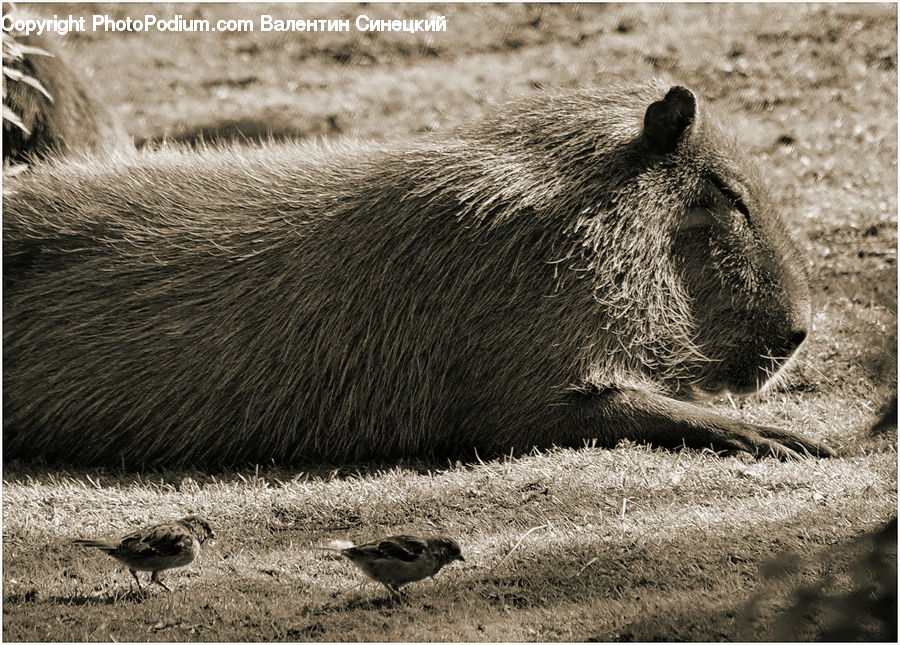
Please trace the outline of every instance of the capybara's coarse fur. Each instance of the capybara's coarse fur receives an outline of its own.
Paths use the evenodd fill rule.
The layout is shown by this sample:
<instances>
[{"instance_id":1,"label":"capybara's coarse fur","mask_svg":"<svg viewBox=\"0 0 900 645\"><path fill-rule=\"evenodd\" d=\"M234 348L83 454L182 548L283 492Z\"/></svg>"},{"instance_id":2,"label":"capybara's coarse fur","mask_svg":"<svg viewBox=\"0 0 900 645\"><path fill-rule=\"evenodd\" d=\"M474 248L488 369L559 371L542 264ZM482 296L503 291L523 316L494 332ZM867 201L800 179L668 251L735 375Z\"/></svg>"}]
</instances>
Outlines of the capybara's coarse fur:
<instances>
[{"instance_id":1,"label":"capybara's coarse fur","mask_svg":"<svg viewBox=\"0 0 900 645\"><path fill-rule=\"evenodd\" d=\"M20 119L28 131L4 120L2 153L4 161L10 163L28 163L77 151L94 151L128 147L132 145L121 124L112 112L94 98L83 76L70 66L61 47L48 35L27 35L14 33L3 37L12 37L22 45L40 50L45 53L27 53L18 61L3 61L25 76L37 81L46 93L23 81L7 80L4 102Z\"/></svg>"},{"instance_id":2,"label":"capybara's coarse fur","mask_svg":"<svg viewBox=\"0 0 900 645\"><path fill-rule=\"evenodd\" d=\"M731 144L685 88L647 84L612 90L575 91L536 98L499 109L480 123L410 141L382 145L349 143L326 149L301 144L179 152L166 149L96 162L62 161L24 177L5 201L4 386L5 456L87 463L176 465L435 455L493 454L555 444L577 446L592 438L610 446L623 439L787 456L832 453L828 447L783 430L740 423L683 400L704 391L753 392L772 375L806 337L811 313L803 257L747 164L747 153Z\"/></svg>"}]
</instances>

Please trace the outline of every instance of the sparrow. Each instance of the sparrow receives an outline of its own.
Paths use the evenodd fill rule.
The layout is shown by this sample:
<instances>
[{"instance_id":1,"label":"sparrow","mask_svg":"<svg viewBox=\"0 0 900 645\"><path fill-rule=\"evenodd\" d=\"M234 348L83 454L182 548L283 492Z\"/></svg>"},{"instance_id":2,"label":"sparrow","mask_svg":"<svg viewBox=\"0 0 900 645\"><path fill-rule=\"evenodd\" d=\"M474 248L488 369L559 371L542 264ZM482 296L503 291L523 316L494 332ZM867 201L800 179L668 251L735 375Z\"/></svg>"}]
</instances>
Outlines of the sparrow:
<instances>
[{"instance_id":1,"label":"sparrow","mask_svg":"<svg viewBox=\"0 0 900 645\"><path fill-rule=\"evenodd\" d=\"M400 589L403 585L433 576L444 566L456 560L465 561L457 542L444 536L422 537L400 535L385 538L361 545L344 548L320 547L328 550L335 551L347 558L367 576L385 586L391 594L401 595Z\"/></svg>"},{"instance_id":2,"label":"sparrow","mask_svg":"<svg viewBox=\"0 0 900 645\"><path fill-rule=\"evenodd\" d=\"M150 584L156 583L168 591L171 591L159 578L159 571L189 565L199 554L201 545L207 540L215 537L206 519L197 515L191 515L173 522L150 526L134 532L116 541L81 539L72 540L73 544L97 548L106 553L126 566L138 584L138 589L143 590L136 571L151 571Z\"/></svg>"}]
</instances>

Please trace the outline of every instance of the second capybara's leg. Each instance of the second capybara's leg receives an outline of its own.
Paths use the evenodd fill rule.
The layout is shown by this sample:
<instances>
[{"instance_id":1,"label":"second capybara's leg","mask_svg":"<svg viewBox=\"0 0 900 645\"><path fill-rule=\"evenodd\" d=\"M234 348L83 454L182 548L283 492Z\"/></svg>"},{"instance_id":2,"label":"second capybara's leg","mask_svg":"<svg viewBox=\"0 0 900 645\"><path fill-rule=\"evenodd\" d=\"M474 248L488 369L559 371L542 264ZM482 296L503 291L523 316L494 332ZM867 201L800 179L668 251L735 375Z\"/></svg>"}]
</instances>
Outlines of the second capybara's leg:
<instances>
[{"instance_id":1,"label":"second capybara's leg","mask_svg":"<svg viewBox=\"0 0 900 645\"><path fill-rule=\"evenodd\" d=\"M602 388L588 386L570 394L573 398L572 405L559 407L574 415L569 432L582 433L581 440L596 436L604 439L607 444L614 445L618 440L627 439L667 447L711 448L716 451L745 451L757 457L773 456L782 459L810 456L826 457L835 456L835 452L826 445L785 430L741 422L692 404L676 400L657 393L634 388Z\"/></svg>"}]
</instances>

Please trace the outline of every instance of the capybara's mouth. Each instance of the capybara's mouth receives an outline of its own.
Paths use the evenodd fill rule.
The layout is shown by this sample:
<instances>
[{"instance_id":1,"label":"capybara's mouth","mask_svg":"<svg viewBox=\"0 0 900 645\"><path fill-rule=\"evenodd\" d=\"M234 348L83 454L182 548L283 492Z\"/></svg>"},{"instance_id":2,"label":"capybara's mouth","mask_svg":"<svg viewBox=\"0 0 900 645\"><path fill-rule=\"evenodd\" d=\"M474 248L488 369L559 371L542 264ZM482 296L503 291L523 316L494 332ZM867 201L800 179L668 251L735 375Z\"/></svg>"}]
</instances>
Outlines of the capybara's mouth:
<instances>
[{"instance_id":1,"label":"capybara's mouth","mask_svg":"<svg viewBox=\"0 0 900 645\"><path fill-rule=\"evenodd\" d=\"M745 370L743 374L731 379L724 383L722 389L732 395L740 397L752 395L765 390L778 380L779 375L783 374L785 368L794 356L774 358L770 356L759 356L762 362L756 365L755 369Z\"/></svg>"},{"instance_id":2,"label":"capybara's mouth","mask_svg":"<svg viewBox=\"0 0 900 645\"><path fill-rule=\"evenodd\" d=\"M756 353L749 356L745 354L743 358L737 357L728 365L719 364L719 368L694 384L692 394L696 394L698 398L713 398L728 394L737 397L749 396L765 390L778 380L788 364L792 362L795 352L789 352L787 356L776 356Z\"/></svg>"}]
</instances>

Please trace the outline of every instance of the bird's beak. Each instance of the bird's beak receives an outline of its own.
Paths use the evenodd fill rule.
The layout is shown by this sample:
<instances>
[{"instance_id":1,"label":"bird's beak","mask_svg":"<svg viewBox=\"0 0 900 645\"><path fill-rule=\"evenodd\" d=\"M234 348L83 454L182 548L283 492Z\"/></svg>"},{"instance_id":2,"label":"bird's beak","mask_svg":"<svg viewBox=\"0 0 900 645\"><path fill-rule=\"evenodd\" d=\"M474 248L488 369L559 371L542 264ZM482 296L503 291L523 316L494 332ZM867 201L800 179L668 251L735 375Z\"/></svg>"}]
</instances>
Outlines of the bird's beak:
<instances>
[{"instance_id":1,"label":"bird's beak","mask_svg":"<svg viewBox=\"0 0 900 645\"><path fill-rule=\"evenodd\" d=\"M460 561L465 562L465 558L461 555L458 555L456 559Z\"/></svg>"}]
</instances>

